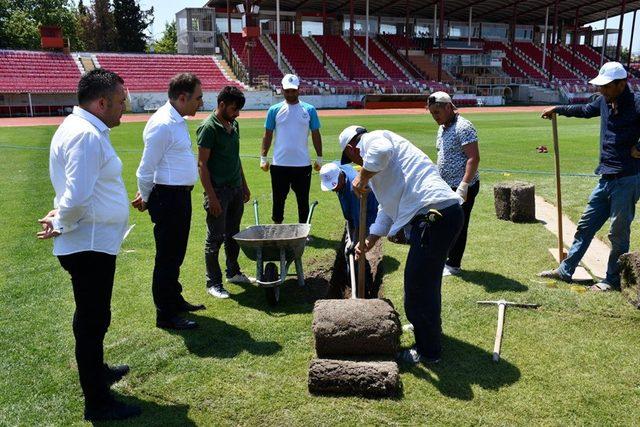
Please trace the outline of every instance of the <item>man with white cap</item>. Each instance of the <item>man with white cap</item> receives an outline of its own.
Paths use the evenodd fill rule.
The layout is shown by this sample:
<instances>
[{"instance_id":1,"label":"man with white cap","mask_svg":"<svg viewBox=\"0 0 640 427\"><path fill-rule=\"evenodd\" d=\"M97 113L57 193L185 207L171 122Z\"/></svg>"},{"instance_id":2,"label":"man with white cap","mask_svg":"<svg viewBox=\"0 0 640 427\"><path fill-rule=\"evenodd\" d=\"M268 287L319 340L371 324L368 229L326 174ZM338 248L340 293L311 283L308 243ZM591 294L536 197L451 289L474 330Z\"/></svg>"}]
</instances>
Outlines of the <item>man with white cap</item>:
<instances>
[{"instance_id":1,"label":"man with white cap","mask_svg":"<svg viewBox=\"0 0 640 427\"><path fill-rule=\"evenodd\" d=\"M311 179L311 165L308 148L308 136L310 131L317 158L314 164L315 171L322 167L322 142L320 132L320 122L315 109L312 105L299 101L299 77L288 73L282 80L282 87L285 100L270 107L267 114L261 151L260 166L265 172L270 170L272 182L272 194L273 198L272 219L275 224L283 223L285 202L290 189L295 193L298 207L298 222L302 223L306 222L309 211L309 194ZM267 155L272 142L274 130L276 135L272 165L268 163Z\"/></svg>"},{"instance_id":2,"label":"man with white cap","mask_svg":"<svg viewBox=\"0 0 640 427\"><path fill-rule=\"evenodd\" d=\"M575 236L567 257L557 269L541 272L539 276L570 282L574 272L595 234L607 220L611 220L609 235L611 246L607 269L606 277L590 289L598 291L604 291L620 286L620 273L617 263L619 256L629 250L630 227L635 214L635 206L640 196L640 145L638 141L640 137L640 94L633 94L627 84L627 72L619 62L608 62L602 66L597 77L588 82L598 87L601 96L588 104L550 107L543 111L542 118L550 118L555 114L571 117L589 118L599 116L601 120L600 137L600 160L595 172L600 178L589 199L588 204L579 222Z\"/></svg>"},{"instance_id":3,"label":"man with white cap","mask_svg":"<svg viewBox=\"0 0 640 427\"><path fill-rule=\"evenodd\" d=\"M440 91L431 94L427 100L427 110L439 126L436 139L436 146L438 154L437 163L440 175L454 191L464 199L462 207L465 215L465 219L462 230L450 252L443 272L444 276L460 274L462 258L466 247L468 229L471 213L480 185L478 167L480 160L477 131L471 122L465 118L460 116L450 96L445 92Z\"/></svg>"},{"instance_id":4,"label":"man with white cap","mask_svg":"<svg viewBox=\"0 0 640 427\"><path fill-rule=\"evenodd\" d=\"M400 359L409 363L437 363L441 356L441 293L442 273L448 254L462 227L464 216L461 206L462 200L439 175L437 168L428 156L403 137L388 130L367 131L359 126L349 126L340 133L339 139L344 161L351 161L362 166L352 185L356 194L361 195L370 187L379 202L379 209L375 223L371 225L369 233L364 243L364 251L369 250L383 235L392 236L403 230L408 238L410 246L404 273L405 311L408 319L413 325L417 347L401 352ZM359 244L355 252L361 256Z\"/></svg>"},{"instance_id":5,"label":"man with white cap","mask_svg":"<svg viewBox=\"0 0 640 427\"><path fill-rule=\"evenodd\" d=\"M343 216L348 223L349 234L344 241L345 255L352 254L358 239L358 233L360 221L360 208L359 197L355 194L352 183L357 174L356 170L349 164L340 165L336 162L324 164L320 170L320 186L323 191L331 191L335 192L339 200ZM378 203L375 195L371 194L367 197L366 226L366 233L368 234L370 227L375 221L378 210ZM365 298L377 298L377 289L374 289L370 266L367 265L365 288Z\"/></svg>"}]
</instances>

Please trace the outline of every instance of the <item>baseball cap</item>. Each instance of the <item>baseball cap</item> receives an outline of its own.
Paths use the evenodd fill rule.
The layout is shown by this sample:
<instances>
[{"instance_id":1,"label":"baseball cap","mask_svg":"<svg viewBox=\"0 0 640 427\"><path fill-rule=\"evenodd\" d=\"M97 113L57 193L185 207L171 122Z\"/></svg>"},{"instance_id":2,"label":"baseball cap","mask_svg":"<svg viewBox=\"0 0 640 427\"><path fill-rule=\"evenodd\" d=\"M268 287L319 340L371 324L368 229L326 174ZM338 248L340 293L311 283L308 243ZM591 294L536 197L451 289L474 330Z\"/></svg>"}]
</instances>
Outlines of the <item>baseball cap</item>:
<instances>
[{"instance_id":1,"label":"baseball cap","mask_svg":"<svg viewBox=\"0 0 640 427\"><path fill-rule=\"evenodd\" d=\"M613 81L614 80L627 78L627 72L621 63L612 61L606 63L601 67L599 71L599 75L595 78L589 81L590 84L598 86L603 86Z\"/></svg>"},{"instance_id":2,"label":"baseball cap","mask_svg":"<svg viewBox=\"0 0 640 427\"><path fill-rule=\"evenodd\" d=\"M333 162L323 165L319 172L320 176L320 183L322 191L333 191L338 184L338 182L341 170L337 164Z\"/></svg>"},{"instance_id":3,"label":"baseball cap","mask_svg":"<svg viewBox=\"0 0 640 427\"><path fill-rule=\"evenodd\" d=\"M299 78L295 75L291 74L287 74L283 77L282 82L282 86L283 90L292 89L298 89L299 85Z\"/></svg>"},{"instance_id":4,"label":"baseball cap","mask_svg":"<svg viewBox=\"0 0 640 427\"><path fill-rule=\"evenodd\" d=\"M344 154L344 150L349 142L358 134L366 133L367 131L364 127L356 125L351 125L346 128L340 133L339 138L339 142L342 153L343 151L341 162L341 164L346 164L352 161Z\"/></svg>"},{"instance_id":5,"label":"baseball cap","mask_svg":"<svg viewBox=\"0 0 640 427\"><path fill-rule=\"evenodd\" d=\"M445 92L441 91L438 91L431 94L430 94L427 100L427 105L429 106L435 103L447 104L448 103L452 105L455 110L457 108L454 103L453 104L451 96Z\"/></svg>"}]
</instances>

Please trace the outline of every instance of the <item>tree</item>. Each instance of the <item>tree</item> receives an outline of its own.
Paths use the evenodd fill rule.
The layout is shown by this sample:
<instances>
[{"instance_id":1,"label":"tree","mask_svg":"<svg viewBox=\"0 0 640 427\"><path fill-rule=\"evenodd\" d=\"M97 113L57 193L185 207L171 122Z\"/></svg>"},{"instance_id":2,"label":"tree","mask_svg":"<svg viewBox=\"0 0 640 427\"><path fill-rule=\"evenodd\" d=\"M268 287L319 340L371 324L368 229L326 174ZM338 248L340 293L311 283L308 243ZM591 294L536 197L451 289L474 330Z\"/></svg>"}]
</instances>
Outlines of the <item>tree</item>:
<instances>
[{"instance_id":1,"label":"tree","mask_svg":"<svg viewBox=\"0 0 640 427\"><path fill-rule=\"evenodd\" d=\"M82 0L80 0L78 6L77 18L78 22L78 37L82 44L84 50L93 51L97 50L97 45L95 35L95 17L91 9L85 6Z\"/></svg>"},{"instance_id":2,"label":"tree","mask_svg":"<svg viewBox=\"0 0 640 427\"><path fill-rule=\"evenodd\" d=\"M93 0L93 15L95 20L94 25L94 31L96 50L101 51L117 51L117 33L113 14L111 8L110 0Z\"/></svg>"},{"instance_id":3,"label":"tree","mask_svg":"<svg viewBox=\"0 0 640 427\"><path fill-rule=\"evenodd\" d=\"M154 53L177 53L177 35L176 22L175 20L170 23L168 22L165 23L165 27L162 38L154 44Z\"/></svg>"},{"instance_id":4,"label":"tree","mask_svg":"<svg viewBox=\"0 0 640 427\"><path fill-rule=\"evenodd\" d=\"M113 12L114 20L117 31L117 43L120 51L140 52L144 52L147 42L148 37L145 33L147 29L153 22L153 7L145 11L140 8L137 0L113 0Z\"/></svg>"},{"instance_id":5,"label":"tree","mask_svg":"<svg viewBox=\"0 0 640 427\"><path fill-rule=\"evenodd\" d=\"M4 34L2 38L2 42L7 47L15 49L37 49L40 45L40 37L37 22L23 10L14 10L5 21L3 27Z\"/></svg>"}]
</instances>

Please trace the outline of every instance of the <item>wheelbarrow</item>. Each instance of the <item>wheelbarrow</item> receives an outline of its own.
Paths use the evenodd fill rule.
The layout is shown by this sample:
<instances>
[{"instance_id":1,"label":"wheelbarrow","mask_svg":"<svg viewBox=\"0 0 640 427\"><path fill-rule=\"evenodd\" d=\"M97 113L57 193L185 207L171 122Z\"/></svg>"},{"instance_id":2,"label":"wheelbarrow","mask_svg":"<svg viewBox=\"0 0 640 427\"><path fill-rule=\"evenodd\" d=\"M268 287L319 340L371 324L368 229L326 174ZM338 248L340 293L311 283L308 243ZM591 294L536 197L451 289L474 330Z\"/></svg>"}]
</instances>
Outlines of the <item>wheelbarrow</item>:
<instances>
[{"instance_id":1,"label":"wheelbarrow","mask_svg":"<svg viewBox=\"0 0 640 427\"><path fill-rule=\"evenodd\" d=\"M257 264L256 284L265 289L266 298L269 305L274 306L278 304L280 297L280 287L286 279L288 270L291 263L295 263L297 277L300 287L305 285L304 276L301 258L305 248L310 229L310 223L314 210L319 202L315 201L311 204L307 222L303 224L282 224L260 225L258 213L258 200L253 200L254 212L256 225L249 227L233 236L246 256ZM278 274L278 267L276 262L280 261L280 274Z\"/></svg>"}]
</instances>

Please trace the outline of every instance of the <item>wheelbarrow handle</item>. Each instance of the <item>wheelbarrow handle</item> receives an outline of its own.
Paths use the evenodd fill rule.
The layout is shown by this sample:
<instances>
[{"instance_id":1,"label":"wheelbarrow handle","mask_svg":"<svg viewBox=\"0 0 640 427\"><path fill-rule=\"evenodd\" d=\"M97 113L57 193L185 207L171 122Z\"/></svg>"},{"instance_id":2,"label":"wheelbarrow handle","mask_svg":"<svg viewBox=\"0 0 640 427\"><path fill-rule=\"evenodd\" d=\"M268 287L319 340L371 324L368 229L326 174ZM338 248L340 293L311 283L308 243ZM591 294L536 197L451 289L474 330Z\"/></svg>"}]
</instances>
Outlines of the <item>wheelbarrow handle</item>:
<instances>
[{"instance_id":1,"label":"wheelbarrow handle","mask_svg":"<svg viewBox=\"0 0 640 427\"><path fill-rule=\"evenodd\" d=\"M311 204L310 209L306 223L309 224L311 223L312 216L316 206L317 206L319 202L317 200L312 203Z\"/></svg>"},{"instance_id":2,"label":"wheelbarrow handle","mask_svg":"<svg viewBox=\"0 0 640 427\"><path fill-rule=\"evenodd\" d=\"M254 211L255 225L259 225L258 205L258 200L256 199L255 198L253 203Z\"/></svg>"}]
</instances>

